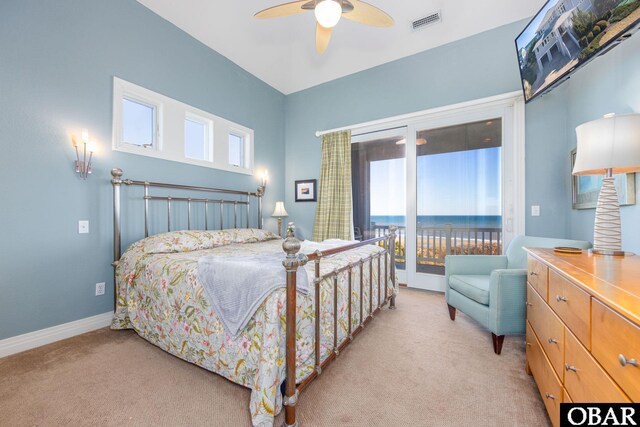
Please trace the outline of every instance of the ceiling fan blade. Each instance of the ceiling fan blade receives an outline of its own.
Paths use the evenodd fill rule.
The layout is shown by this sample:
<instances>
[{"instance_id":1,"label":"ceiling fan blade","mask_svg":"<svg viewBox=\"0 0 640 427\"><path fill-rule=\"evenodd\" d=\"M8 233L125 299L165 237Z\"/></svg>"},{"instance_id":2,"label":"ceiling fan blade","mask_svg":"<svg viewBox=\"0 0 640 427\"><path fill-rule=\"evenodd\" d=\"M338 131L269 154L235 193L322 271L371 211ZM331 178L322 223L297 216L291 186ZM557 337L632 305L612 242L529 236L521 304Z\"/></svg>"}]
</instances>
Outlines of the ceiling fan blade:
<instances>
[{"instance_id":1,"label":"ceiling fan blade","mask_svg":"<svg viewBox=\"0 0 640 427\"><path fill-rule=\"evenodd\" d=\"M318 53L322 54L327 48L330 41L333 28L326 28L317 23L316 28L316 49Z\"/></svg>"},{"instance_id":2,"label":"ceiling fan blade","mask_svg":"<svg viewBox=\"0 0 640 427\"><path fill-rule=\"evenodd\" d=\"M355 0L350 0L354 7L353 11L343 14L342 16L347 19L370 26L381 27L391 27L394 23L393 18L387 14L387 13L376 7L363 1Z\"/></svg>"},{"instance_id":3,"label":"ceiling fan blade","mask_svg":"<svg viewBox=\"0 0 640 427\"><path fill-rule=\"evenodd\" d=\"M270 18L286 16L302 13L308 11L301 7L310 1L308 0L303 0L301 1L296 1L283 4L271 7L258 12L254 16L257 18Z\"/></svg>"}]
</instances>

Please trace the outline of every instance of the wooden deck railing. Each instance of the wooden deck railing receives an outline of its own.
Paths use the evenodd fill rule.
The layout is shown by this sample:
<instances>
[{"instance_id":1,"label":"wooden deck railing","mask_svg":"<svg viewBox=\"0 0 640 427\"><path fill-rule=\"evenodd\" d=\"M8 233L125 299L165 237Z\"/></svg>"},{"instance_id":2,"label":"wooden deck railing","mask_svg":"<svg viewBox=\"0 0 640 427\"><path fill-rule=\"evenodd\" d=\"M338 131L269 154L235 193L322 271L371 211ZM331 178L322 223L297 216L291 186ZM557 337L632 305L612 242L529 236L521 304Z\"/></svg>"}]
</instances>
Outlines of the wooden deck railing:
<instances>
[{"instance_id":1,"label":"wooden deck railing","mask_svg":"<svg viewBox=\"0 0 640 427\"><path fill-rule=\"evenodd\" d=\"M497 255L502 253L502 228L456 227L450 225L429 227L420 225L417 229L417 265L444 265L444 259L446 255ZM397 226L396 253L396 262L404 265L406 257L406 226ZM365 237L372 238L384 236L388 231L389 226L372 223L370 229L365 231Z\"/></svg>"}]
</instances>

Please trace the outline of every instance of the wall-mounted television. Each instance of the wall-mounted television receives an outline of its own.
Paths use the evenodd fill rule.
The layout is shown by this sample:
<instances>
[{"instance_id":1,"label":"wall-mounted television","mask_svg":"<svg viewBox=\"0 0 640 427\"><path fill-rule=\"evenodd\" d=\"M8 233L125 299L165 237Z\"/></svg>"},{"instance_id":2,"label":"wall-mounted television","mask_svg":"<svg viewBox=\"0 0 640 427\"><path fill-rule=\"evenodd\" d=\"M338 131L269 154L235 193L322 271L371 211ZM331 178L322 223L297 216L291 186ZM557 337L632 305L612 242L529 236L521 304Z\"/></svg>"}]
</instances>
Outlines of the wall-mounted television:
<instances>
[{"instance_id":1,"label":"wall-mounted television","mask_svg":"<svg viewBox=\"0 0 640 427\"><path fill-rule=\"evenodd\" d=\"M603 54L640 29L640 0L548 0L515 40L524 95L527 102L547 92L569 77L571 73L597 56Z\"/></svg>"}]
</instances>

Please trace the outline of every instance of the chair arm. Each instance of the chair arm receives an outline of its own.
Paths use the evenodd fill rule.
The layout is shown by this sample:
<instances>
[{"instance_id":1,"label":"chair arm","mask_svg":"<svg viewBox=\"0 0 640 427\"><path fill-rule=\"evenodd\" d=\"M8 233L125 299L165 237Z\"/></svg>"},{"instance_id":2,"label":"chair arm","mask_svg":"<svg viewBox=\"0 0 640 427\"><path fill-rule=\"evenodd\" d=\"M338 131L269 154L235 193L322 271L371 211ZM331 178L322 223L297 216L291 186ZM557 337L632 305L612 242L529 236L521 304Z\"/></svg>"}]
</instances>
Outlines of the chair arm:
<instances>
[{"instance_id":1,"label":"chair arm","mask_svg":"<svg viewBox=\"0 0 640 427\"><path fill-rule=\"evenodd\" d=\"M507 266L507 257L500 255L447 255L445 258L445 275L448 276L453 274L470 275L489 275L493 270L500 269L505 269Z\"/></svg>"},{"instance_id":2,"label":"chair arm","mask_svg":"<svg viewBox=\"0 0 640 427\"><path fill-rule=\"evenodd\" d=\"M489 322L490 328L496 335L515 334L524 334L525 330L526 306L525 307L526 295L527 269L497 269L491 272L490 281L490 288L489 292L490 300L489 304L490 310Z\"/></svg>"}]
</instances>

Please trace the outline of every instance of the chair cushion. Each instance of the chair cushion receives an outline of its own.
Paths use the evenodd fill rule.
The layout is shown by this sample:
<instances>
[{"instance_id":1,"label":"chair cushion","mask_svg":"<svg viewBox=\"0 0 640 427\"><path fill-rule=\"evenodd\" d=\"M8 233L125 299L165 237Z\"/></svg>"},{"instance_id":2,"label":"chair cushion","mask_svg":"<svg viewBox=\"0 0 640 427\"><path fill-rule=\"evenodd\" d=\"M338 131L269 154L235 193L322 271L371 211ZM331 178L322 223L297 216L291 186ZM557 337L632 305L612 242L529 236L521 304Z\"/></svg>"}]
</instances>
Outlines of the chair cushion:
<instances>
[{"instance_id":1,"label":"chair cushion","mask_svg":"<svg viewBox=\"0 0 640 427\"><path fill-rule=\"evenodd\" d=\"M449 278L449 286L466 297L484 305L489 305L490 275L451 275Z\"/></svg>"}]
</instances>

